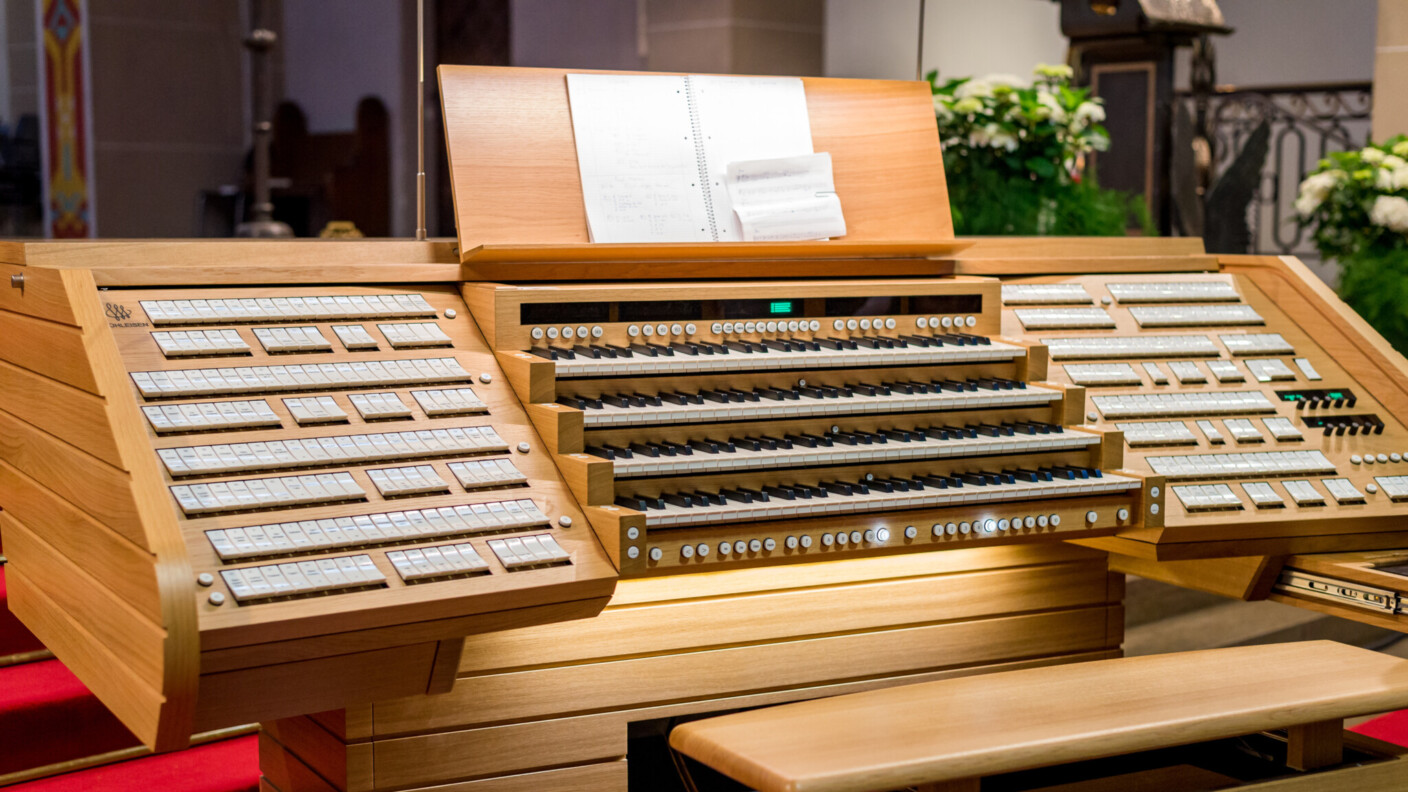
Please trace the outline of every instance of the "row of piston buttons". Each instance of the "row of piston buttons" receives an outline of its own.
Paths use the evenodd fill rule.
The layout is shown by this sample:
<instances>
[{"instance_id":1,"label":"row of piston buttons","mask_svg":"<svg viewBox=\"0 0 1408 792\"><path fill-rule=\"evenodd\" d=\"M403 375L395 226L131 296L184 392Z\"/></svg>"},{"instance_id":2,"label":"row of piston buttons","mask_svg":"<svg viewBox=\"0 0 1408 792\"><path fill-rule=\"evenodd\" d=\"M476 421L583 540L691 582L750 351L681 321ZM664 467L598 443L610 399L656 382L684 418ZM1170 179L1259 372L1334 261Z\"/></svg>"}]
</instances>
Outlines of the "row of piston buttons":
<instances>
[{"instance_id":1,"label":"row of piston buttons","mask_svg":"<svg viewBox=\"0 0 1408 792\"><path fill-rule=\"evenodd\" d=\"M788 332L809 331L816 332L820 330L821 326L820 322L815 320L797 320L779 321L770 320L766 321L728 322L714 322L711 326L712 333L721 334L738 332L743 333L766 332Z\"/></svg>"},{"instance_id":2,"label":"row of piston buttons","mask_svg":"<svg viewBox=\"0 0 1408 792\"><path fill-rule=\"evenodd\" d=\"M1391 462L1396 463L1408 458L1408 456L1402 455L1398 453L1386 454L1380 453L1378 454L1366 454L1362 456L1358 454L1351 455L1350 459L1351 463L1356 465L1361 464L1387 463Z\"/></svg>"},{"instance_id":3,"label":"row of piston buttons","mask_svg":"<svg viewBox=\"0 0 1408 792\"><path fill-rule=\"evenodd\" d=\"M822 547L843 547L850 545L859 546L863 544L882 544L889 541L891 535L888 528L880 528L821 534L819 540ZM770 537L765 539L737 540L732 542L724 541L719 543L717 550L721 558L729 556L742 557L749 553L771 552L777 548L777 541ZM686 560L696 557L707 558L712 550L706 542L696 545L685 545L680 548L680 557ZM811 535L786 536L783 542L787 550L810 549L815 543ZM664 554L660 547L653 547L649 552L650 561L660 561ZM912 526L906 529L906 537L914 538L915 530ZM628 550L628 556L634 557Z\"/></svg>"},{"instance_id":4,"label":"row of piston buttons","mask_svg":"<svg viewBox=\"0 0 1408 792\"><path fill-rule=\"evenodd\" d=\"M951 328L974 327L977 323L977 316L970 316L918 317L914 320L918 328L944 329Z\"/></svg>"},{"instance_id":5,"label":"row of piston buttons","mask_svg":"<svg viewBox=\"0 0 1408 792\"><path fill-rule=\"evenodd\" d=\"M545 337L549 339L572 339L601 338L604 334L604 329L597 324L589 328L585 326L579 326L574 329L572 326L554 327L532 327L529 335L535 340L541 340Z\"/></svg>"},{"instance_id":6,"label":"row of piston buttons","mask_svg":"<svg viewBox=\"0 0 1408 792\"><path fill-rule=\"evenodd\" d=\"M993 533L1001 531L1051 527L1058 527L1061 523L1061 516L1056 514L1007 518L989 518L982 520L941 523L935 523L932 527L932 534L936 537L974 534L979 533Z\"/></svg>"}]
</instances>

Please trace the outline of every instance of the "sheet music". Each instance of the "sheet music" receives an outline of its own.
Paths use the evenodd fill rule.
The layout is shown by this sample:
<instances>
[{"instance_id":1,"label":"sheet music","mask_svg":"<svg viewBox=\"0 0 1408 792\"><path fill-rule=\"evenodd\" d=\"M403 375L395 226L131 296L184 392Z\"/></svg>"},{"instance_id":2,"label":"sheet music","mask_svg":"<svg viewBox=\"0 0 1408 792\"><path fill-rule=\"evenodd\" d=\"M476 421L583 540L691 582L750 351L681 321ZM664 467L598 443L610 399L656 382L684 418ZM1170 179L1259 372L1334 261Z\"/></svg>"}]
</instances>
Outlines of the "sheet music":
<instances>
[{"instance_id":1,"label":"sheet music","mask_svg":"<svg viewBox=\"0 0 1408 792\"><path fill-rule=\"evenodd\" d=\"M810 127L801 79L703 76L567 74L567 81L576 146L591 240L595 242L673 242L742 241L742 228L735 216L725 181L729 162L812 154Z\"/></svg>"},{"instance_id":2,"label":"sheet music","mask_svg":"<svg viewBox=\"0 0 1408 792\"><path fill-rule=\"evenodd\" d=\"M607 243L676 241L681 242L714 241L707 219L684 76L567 74L569 100L591 241Z\"/></svg>"},{"instance_id":3,"label":"sheet music","mask_svg":"<svg viewBox=\"0 0 1408 792\"><path fill-rule=\"evenodd\" d=\"M741 227L742 241L816 240L845 235L846 229L840 202L835 192L830 154L819 153L806 156L733 162L727 166L725 181L736 218Z\"/></svg>"},{"instance_id":4,"label":"sheet music","mask_svg":"<svg viewBox=\"0 0 1408 792\"><path fill-rule=\"evenodd\" d=\"M801 79L793 77L696 76L691 78L694 88L693 94L699 117L709 177L708 185L713 203L720 241L740 241L744 239L726 183L727 165L734 162L792 157L814 153L804 87Z\"/></svg>"}]
</instances>

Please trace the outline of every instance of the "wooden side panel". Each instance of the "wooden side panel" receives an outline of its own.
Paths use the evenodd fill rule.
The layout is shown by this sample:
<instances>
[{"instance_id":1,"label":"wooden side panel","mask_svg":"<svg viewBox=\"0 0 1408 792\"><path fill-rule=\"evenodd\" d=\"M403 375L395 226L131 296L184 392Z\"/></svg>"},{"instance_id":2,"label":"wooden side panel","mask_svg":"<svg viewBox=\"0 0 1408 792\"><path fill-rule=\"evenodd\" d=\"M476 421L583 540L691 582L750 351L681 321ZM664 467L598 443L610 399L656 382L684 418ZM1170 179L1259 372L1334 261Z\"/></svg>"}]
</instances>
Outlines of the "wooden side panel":
<instances>
[{"instance_id":1,"label":"wooden side panel","mask_svg":"<svg viewBox=\"0 0 1408 792\"><path fill-rule=\"evenodd\" d=\"M1284 562L1284 557L1253 556L1181 561L1155 561L1112 553L1109 566L1114 570L1163 582L1242 600L1264 599L1269 593Z\"/></svg>"},{"instance_id":2,"label":"wooden side panel","mask_svg":"<svg viewBox=\"0 0 1408 792\"><path fill-rule=\"evenodd\" d=\"M127 666L96 636L86 630L37 586L22 570L23 565L10 565L6 572L9 589L9 606L41 639L144 744L161 744L160 719L165 699L159 688L153 688Z\"/></svg>"},{"instance_id":3,"label":"wooden side panel","mask_svg":"<svg viewBox=\"0 0 1408 792\"><path fill-rule=\"evenodd\" d=\"M627 747L626 715L614 713L449 732L425 736L376 741L372 746L376 788L394 788L426 785L477 776L495 775L539 768L545 765L574 765L625 757Z\"/></svg>"},{"instance_id":4,"label":"wooden side panel","mask_svg":"<svg viewBox=\"0 0 1408 792\"><path fill-rule=\"evenodd\" d=\"M108 424L103 399L82 390L0 361L0 402L10 414L110 464L121 466L121 460L112 431Z\"/></svg>"},{"instance_id":5,"label":"wooden side panel","mask_svg":"<svg viewBox=\"0 0 1408 792\"><path fill-rule=\"evenodd\" d=\"M461 679L451 693L428 700L398 701L374 705L378 735L473 725L484 720L512 720L566 715L622 706L641 707L692 698L712 698L743 690L778 689L852 677L876 677L955 665L987 663L1032 654L1057 654L1103 647L1107 632L1105 607L1092 608L898 629L878 634L842 635L795 642L736 647Z\"/></svg>"},{"instance_id":6,"label":"wooden side panel","mask_svg":"<svg viewBox=\"0 0 1408 792\"><path fill-rule=\"evenodd\" d=\"M97 385L83 346L81 332L72 326L35 318L12 312L0 310L0 359L90 393L97 393Z\"/></svg>"},{"instance_id":7,"label":"wooden side panel","mask_svg":"<svg viewBox=\"0 0 1408 792\"><path fill-rule=\"evenodd\" d=\"M289 717L339 706L423 694L427 688L435 658L437 643L426 643L206 675L201 676L195 725L198 731L245 723L261 718ZM345 678L354 678L364 682L356 700L349 700Z\"/></svg>"},{"instance_id":8,"label":"wooden side panel","mask_svg":"<svg viewBox=\"0 0 1408 792\"><path fill-rule=\"evenodd\" d=\"M99 578L115 596L136 608L155 622L160 619L161 605L151 553L124 536L103 525L4 461L0 461L0 503L8 513L23 522L37 527L44 540L70 561Z\"/></svg>"},{"instance_id":9,"label":"wooden side panel","mask_svg":"<svg viewBox=\"0 0 1408 792\"><path fill-rule=\"evenodd\" d=\"M0 310L16 313L69 325L78 325L61 272L53 270L25 267L7 263L0 263ZM16 276L22 276L23 284L21 288L14 287L12 279Z\"/></svg>"}]
</instances>

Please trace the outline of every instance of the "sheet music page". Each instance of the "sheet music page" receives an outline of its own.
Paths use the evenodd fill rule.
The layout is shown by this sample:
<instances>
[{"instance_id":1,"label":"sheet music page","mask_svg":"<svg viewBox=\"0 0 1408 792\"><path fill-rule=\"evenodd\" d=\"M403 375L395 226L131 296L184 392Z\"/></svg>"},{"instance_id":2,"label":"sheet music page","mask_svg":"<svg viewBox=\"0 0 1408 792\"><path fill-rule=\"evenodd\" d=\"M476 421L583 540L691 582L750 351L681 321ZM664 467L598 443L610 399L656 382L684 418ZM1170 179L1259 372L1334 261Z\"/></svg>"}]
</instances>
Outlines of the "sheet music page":
<instances>
[{"instance_id":1,"label":"sheet music page","mask_svg":"<svg viewBox=\"0 0 1408 792\"><path fill-rule=\"evenodd\" d=\"M605 75L567 74L567 81L572 121L591 241L606 243L649 242L713 242L700 181L700 173L685 77L664 75Z\"/></svg>"},{"instance_id":2,"label":"sheet music page","mask_svg":"<svg viewBox=\"0 0 1408 792\"><path fill-rule=\"evenodd\" d=\"M720 241L744 241L743 230L734 210L727 186L727 169L730 162L783 158L812 154L813 148L804 86L800 78L782 77L691 76L692 91L698 114L708 170L708 184Z\"/></svg>"},{"instance_id":3,"label":"sheet music page","mask_svg":"<svg viewBox=\"0 0 1408 792\"><path fill-rule=\"evenodd\" d=\"M805 156L732 162L727 167L726 183L733 205L734 213L741 226L743 241L786 241L826 239L845 235L846 229L840 201L835 192L830 154L824 152Z\"/></svg>"}]
</instances>

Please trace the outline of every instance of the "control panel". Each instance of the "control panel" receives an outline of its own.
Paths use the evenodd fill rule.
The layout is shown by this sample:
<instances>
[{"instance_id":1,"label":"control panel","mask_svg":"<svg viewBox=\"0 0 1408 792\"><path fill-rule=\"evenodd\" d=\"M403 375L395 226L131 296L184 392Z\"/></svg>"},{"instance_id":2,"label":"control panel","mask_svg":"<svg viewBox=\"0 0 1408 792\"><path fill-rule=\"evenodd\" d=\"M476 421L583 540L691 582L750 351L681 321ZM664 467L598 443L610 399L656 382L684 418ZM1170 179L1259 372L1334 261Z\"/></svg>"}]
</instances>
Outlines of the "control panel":
<instances>
[{"instance_id":1,"label":"control panel","mask_svg":"<svg viewBox=\"0 0 1408 792\"><path fill-rule=\"evenodd\" d=\"M1317 338L1314 316L1291 314L1248 277L1232 273L1130 274L1013 278L1003 283L1003 331L1012 337L1046 345L1051 356L1050 380L1088 388L1086 425L1123 432L1127 468L1162 477L1170 489L1163 526L1122 531L1116 540L1099 540L1111 549L1165 559L1219 555L1275 554L1394 540L1386 538L1353 540L1348 536L1401 531L1408 495L1401 484L1408 475L1408 433L1399 418L1373 397Z\"/></svg>"},{"instance_id":2,"label":"control panel","mask_svg":"<svg viewBox=\"0 0 1408 792\"><path fill-rule=\"evenodd\" d=\"M1160 479L1121 471L1119 437L1081 424L1085 387L1046 381L1046 348L1001 337L999 284L988 279L809 283L633 284L626 286L466 286L467 300L604 543L628 577L997 543L1064 539L1159 523Z\"/></svg>"}]
</instances>

